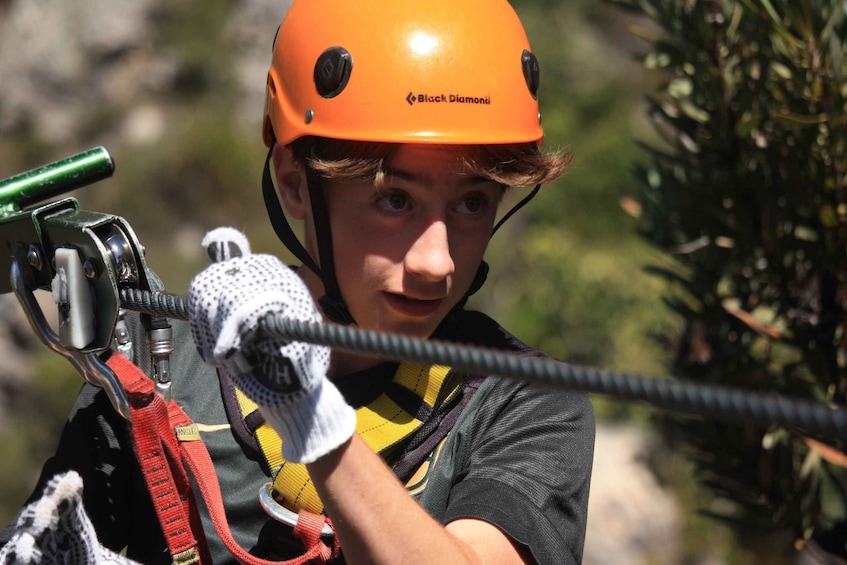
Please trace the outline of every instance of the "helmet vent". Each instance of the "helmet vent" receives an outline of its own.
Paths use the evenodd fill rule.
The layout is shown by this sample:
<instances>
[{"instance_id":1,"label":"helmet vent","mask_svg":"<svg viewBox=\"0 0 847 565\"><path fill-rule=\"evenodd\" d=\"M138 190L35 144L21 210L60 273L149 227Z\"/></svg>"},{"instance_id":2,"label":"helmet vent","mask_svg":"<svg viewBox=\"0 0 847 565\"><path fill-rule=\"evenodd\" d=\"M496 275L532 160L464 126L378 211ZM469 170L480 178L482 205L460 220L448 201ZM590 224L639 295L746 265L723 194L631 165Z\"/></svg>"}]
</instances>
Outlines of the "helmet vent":
<instances>
[{"instance_id":1,"label":"helmet vent","mask_svg":"<svg viewBox=\"0 0 847 565\"><path fill-rule=\"evenodd\" d=\"M524 50L522 54L521 61L523 73L527 86L534 100L537 99L537 95L540 82L540 70L537 58L528 50Z\"/></svg>"},{"instance_id":2,"label":"helmet vent","mask_svg":"<svg viewBox=\"0 0 847 565\"><path fill-rule=\"evenodd\" d=\"M349 80L353 65L352 57L348 51L341 47L335 46L327 49L318 57L314 69L314 79L317 91L323 98L333 98L343 91Z\"/></svg>"}]
</instances>

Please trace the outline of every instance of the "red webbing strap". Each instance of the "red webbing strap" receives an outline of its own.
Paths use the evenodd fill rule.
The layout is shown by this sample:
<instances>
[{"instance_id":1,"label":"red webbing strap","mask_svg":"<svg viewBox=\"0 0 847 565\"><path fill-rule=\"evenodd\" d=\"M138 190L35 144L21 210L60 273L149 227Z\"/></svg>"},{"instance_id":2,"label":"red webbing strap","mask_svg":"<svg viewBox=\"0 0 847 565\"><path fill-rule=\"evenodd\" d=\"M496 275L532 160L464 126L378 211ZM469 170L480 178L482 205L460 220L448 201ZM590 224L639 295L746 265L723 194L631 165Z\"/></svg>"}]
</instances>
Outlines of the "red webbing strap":
<instances>
[{"instance_id":1,"label":"red webbing strap","mask_svg":"<svg viewBox=\"0 0 847 565\"><path fill-rule=\"evenodd\" d=\"M153 493L159 491L173 493L175 484L177 488L188 487L182 502L175 507L185 510L178 528L172 515L175 511L172 498L163 507L168 513L165 517L158 504L154 504L163 528L174 532L166 535L175 563L200 563L192 560L178 559L170 540L186 543L181 536L186 528L185 515L190 516L192 525L202 532L196 507L190 504L190 484L183 462L187 463L198 485L217 533L231 554L241 563L248 565L304 565L310 562L325 563L339 555L340 547L336 535L333 549L328 547L320 538L323 525L330 522L326 516L301 511L294 532L307 549L303 555L286 561L272 561L259 558L245 551L233 537L228 524L219 484L211 458L193 423L174 400L168 402L164 427L162 427L161 409L157 409L159 427L137 428L133 397L143 396L147 404L165 407L165 403L155 390L152 380L120 353L113 353L107 362L122 383L130 399L133 443L151 444L152 451L157 451L155 444L163 445L166 455L157 459L160 463L167 459L165 467L168 476L157 477L161 482L153 484L148 479L148 487L154 500L165 500L165 493L159 498ZM204 542L200 547L204 562L211 563ZM174 468L179 480L170 472L170 465ZM144 435L144 440L136 439L136 435ZM137 452L140 462L142 456ZM191 530L186 533L191 537Z\"/></svg>"},{"instance_id":2,"label":"red webbing strap","mask_svg":"<svg viewBox=\"0 0 847 565\"><path fill-rule=\"evenodd\" d=\"M332 527L331 521L324 514L316 514L302 509L298 514L297 522L294 528L294 534L303 542L305 547L316 547L320 549L319 563L326 563L340 554L340 542L337 535L333 530L334 548L329 548L321 539L322 531L325 523Z\"/></svg>"},{"instance_id":3,"label":"red webbing strap","mask_svg":"<svg viewBox=\"0 0 847 565\"><path fill-rule=\"evenodd\" d=\"M321 532L324 524L330 522L326 516L301 511L294 533L301 539L307 549L303 555L286 561L271 561L259 558L245 551L232 536L228 525L218 480L207 480L216 477L211 459L202 441L188 441L182 443L184 457L197 481L213 522L216 531L231 554L242 563L250 565L301 565L315 560L316 563L325 563L338 555L338 543L332 550L321 541Z\"/></svg>"},{"instance_id":4,"label":"red webbing strap","mask_svg":"<svg viewBox=\"0 0 847 565\"><path fill-rule=\"evenodd\" d=\"M187 565L200 564L201 552L192 532L190 516L192 512L190 483L179 453L179 444L170 425L168 408L160 395L156 391L152 380L121 354L112 354L107 363L119 379L127 394L130 411L130 435L133 447L169 549L175 563Z\"/></svg>"}]
</instances>

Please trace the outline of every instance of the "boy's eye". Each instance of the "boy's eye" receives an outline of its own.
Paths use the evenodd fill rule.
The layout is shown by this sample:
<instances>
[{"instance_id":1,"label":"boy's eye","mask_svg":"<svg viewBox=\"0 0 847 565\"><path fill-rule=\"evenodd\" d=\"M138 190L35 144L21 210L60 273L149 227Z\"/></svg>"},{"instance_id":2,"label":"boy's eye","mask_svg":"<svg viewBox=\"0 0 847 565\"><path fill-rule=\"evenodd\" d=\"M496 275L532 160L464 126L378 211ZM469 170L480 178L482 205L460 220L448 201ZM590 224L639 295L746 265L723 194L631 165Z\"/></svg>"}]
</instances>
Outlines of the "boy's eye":
<instances>
[{"instance_id":1,"label":"boy's eye","mask_svg":"<svg viewBox=\"0 0 847 565\"><path fill-rule=\"evenodd\" d=\"M477 214L483 211L485 207L486 201L482 195L475 194L466 196L460 203L458 207L458 211L465 214Z\"/></svg>"},{"instance_id":2,"label":"boy's eye","mask_svg":"<svg viewBox=\"0 0 847 565\"><path fill-rule=\"evenodd\" d=\"M407 210L410 205L410 199L406 193L399 191L391 191L379 197L376 202L381 209L391 212L398 212Z\"/></svg>"}]
</instances>

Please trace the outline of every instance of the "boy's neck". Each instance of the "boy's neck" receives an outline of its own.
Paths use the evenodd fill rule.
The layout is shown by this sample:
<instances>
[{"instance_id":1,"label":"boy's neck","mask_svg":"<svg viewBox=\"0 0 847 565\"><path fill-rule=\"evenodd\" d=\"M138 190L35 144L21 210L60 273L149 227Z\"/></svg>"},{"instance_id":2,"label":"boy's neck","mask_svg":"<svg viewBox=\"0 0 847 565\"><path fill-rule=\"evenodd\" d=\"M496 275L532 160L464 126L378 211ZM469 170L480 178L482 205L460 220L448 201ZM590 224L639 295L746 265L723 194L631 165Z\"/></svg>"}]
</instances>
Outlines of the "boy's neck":
<instances>
[{"instance_id":1,"label":"boy's neck","mask_svg":"<svg viewBox=\"0 0 847 565\"><path fill-rule=\"evenodd\" d=\"M331 355L330 366L328 373L328 377L341 377L367 369L379 364L383 361L377 358L363 356L345 352L333 351ZM305 267L300 267L296 271L306 285L316 303L323 296L325 292L323 284L319 277L312 271Z\"/></svg>"}]
</instances>

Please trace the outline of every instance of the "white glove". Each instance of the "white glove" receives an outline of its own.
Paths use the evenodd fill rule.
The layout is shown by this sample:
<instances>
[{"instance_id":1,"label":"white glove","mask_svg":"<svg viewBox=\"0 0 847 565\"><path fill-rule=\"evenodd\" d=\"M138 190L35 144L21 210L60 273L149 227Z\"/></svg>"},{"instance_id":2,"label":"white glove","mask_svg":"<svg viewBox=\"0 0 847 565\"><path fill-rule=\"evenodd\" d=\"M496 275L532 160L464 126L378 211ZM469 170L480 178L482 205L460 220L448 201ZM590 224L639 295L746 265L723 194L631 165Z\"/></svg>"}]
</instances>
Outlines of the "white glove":
<instances>
[{"instance_id":1,"label":"white glove","mask_svg":"<svg viewBox=\"0 0 847 565\"><path fill-rule=\"evenodd\" d=\"M310 463L338 447L350 438L355 430L356 412L346 403L338 390L326 377L329 361L329 348L300 342L288 342L281 338L266 334L259 329L259 320L270 314L277 314L302 321L321 322L321 317L306 286L296 273L271 255L251 255L245 235L231 228L219 228L208 233L202 243L214 263L195 277L189 289L189 317L192 334L200 355L206 362L223 368L237 387L257 404L266 420L283 439L283 456L287 461Z\"/></svg>"},{"instance_id":2,"label":"white glove","mask_svg":"<svg viewBox=\"0 0 847 565\"><path fill-rule=\"evenodd\" d=\"M84 510L82 499L83 482L74 470L54 477L49 481L41 498L26 506L20 513L17 519L14 533L9 542L0 549L0 564L7 565L51 564L76 565L130 565L136 563L100 545L93 526Z\"/></svg>"}]
</instances>

